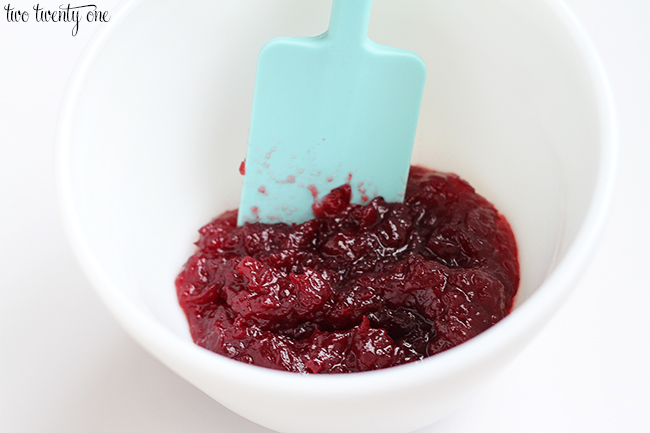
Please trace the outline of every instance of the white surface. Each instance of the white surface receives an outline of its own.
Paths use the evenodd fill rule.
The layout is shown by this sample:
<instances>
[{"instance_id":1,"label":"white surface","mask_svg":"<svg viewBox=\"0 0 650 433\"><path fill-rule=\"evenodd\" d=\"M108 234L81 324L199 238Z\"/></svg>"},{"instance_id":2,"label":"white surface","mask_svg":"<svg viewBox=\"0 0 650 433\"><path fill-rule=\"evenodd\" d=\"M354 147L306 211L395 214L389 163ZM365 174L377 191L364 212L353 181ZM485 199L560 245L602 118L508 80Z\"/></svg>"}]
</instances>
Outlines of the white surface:
<instances>
[{"instance_id":1,"label":"white surface","mask_svg":"<svg viewBox=\"0 0 650 433\"><path fill-rule=\"evenodd\" d=\"M54 128L63 91L73 67L92 31L100 25L85 25L73 39L66 23L8 23L0 12L0 126L2 132L0 166L0 234L0 432L144 432L207 431L252 433L266 431L227 411L154 360L125 335L102 306L72 256L62 230L55 197L54 178ZM645 167L650 160L650 131L646 125L650 114L650 31L646 24L650 18L650 5L636 0L569 0L569 4L584 23L600 51L611 80L619 115L621 154L620 176L614 208L604 238L588 271L569 301L546 329L500 377L497 382L460 412L420 432L570 432L649 431L650 375L646 367L650 364L650 294L644 276L650 233L646 225L649 200L650 173ZM109 10L116 2L107 0L97 6ZM13 5L27 10L33 3L19 1Z\"/></svg>"}]
</instances>

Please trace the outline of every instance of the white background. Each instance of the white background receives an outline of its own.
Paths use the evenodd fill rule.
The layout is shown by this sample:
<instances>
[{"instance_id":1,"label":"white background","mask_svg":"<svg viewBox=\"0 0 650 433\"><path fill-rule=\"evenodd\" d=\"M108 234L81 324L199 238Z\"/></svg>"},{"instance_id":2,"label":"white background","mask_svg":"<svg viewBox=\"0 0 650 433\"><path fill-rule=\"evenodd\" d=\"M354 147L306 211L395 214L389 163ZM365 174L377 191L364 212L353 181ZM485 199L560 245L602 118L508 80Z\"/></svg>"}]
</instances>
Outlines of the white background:
<instances>
[{"instance_id":1,"label":"white background","mask_svg":"<svg viewBox=\"0 0 650 433\"><path fill-rule=\"evenodd\" d=\"M0 432L86 432L177 432L260 433L269 431L236 416L176 376L133 342L118 326L97 298L75 260L65 238L57 206L54 178L55 131L58 112L68 79L89 38L102 24L81 23L77 37L72 37L70 23L7 23L4 10L0 11ZM614 205L605 234L589 269L566 304L549 325L484 393L478 396L459 412L419 433L510 432L650 432L650 228L650 12L648 0L566 0L590 34L601 55L612 84L619 120L620 172ZM38 1L14 0L11 6L28 11ZM94 0L100 9L112 10L117 0ZM56 9L61 1L40 1L43 8Z\"/></svg>"}]
</instances>

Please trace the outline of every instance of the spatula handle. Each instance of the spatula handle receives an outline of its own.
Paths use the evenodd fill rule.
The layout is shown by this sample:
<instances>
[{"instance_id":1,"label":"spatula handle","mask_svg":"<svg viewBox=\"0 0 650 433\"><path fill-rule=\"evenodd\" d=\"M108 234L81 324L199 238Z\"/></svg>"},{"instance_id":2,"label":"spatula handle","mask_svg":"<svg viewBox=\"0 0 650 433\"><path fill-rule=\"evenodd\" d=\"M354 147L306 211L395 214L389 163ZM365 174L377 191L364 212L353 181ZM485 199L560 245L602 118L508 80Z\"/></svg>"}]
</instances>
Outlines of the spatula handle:
<instances>
[{"instance_id":1,"label":"spatula handle","mask_svg":"<svg viewBox=\"0 0 650 433\"><path fill-rule=\"evenodd\" d=\"M333 0L330 21L327 36L332 42L348 44L359 44L368 39L368 30L372 0Z\"/></svg>"}]
</instances>

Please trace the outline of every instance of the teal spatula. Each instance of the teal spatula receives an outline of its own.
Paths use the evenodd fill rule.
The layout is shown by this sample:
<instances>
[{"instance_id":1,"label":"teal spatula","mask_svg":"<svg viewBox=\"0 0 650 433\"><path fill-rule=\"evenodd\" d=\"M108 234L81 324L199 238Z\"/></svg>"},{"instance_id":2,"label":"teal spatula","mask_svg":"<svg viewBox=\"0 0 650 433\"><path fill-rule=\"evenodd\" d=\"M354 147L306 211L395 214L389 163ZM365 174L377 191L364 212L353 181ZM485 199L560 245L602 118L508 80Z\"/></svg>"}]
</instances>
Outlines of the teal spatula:
<instances>
[{"instance_id":1,"label":"teal spatula","mask_svg":"<svg viewBox=\"0 0 650 433\"><path fill-rule=\"evenodd\" d=\"M333 0L329 29L318 37L283 37L270 40L259 53L243 186L238 219L239 226L246 222L303 222L313 217L312 205L337 186L348 183L352 186L352 203L366 203L377 195L390 202L399 202L403 200L427 69L416 53L373 43L367 35L372 0Z\"/></svg>"}]
</instances>

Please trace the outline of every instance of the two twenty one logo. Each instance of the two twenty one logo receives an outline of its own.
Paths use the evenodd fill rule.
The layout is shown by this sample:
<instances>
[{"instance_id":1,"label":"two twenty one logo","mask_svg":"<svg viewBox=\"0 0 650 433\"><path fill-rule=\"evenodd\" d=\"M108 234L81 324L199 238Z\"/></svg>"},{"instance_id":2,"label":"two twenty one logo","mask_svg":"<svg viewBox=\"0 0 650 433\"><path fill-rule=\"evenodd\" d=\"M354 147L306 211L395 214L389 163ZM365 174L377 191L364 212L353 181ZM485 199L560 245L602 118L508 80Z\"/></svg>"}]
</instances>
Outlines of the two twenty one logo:
<instances>
[{"instance_id":1,"label":"two twenty one logo","mask_svg":"<svg viewBox=\"0 0 650 433\"><path fill-rule=\"evenodd\" d=\"M80 21L95 22L107 22L111 19L107 11L102 11L98 9L97 5L91 4L78 6L64 5L60 5L58 9L52 10L46 9L37 4L32 7L36 22L58 22L73 23L72 36L77 36ZM30 12L16 9L9 4L4 6L7 22L26 22L30 20Z\"/></svg>"}]
</instances>

